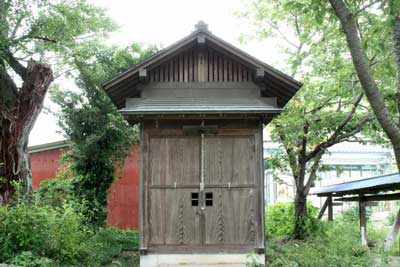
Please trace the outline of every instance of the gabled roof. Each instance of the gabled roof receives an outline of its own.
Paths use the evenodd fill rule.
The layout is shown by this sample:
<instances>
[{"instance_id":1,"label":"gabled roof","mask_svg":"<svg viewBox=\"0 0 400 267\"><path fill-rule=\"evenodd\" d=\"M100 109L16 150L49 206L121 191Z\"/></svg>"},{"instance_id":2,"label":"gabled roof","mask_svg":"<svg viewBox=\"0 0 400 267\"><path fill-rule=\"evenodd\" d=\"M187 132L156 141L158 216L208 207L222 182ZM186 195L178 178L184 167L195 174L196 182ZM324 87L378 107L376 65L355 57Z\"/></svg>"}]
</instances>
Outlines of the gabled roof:
<instances>
[{"instance_id":1,"label":"gabled roof","mask_svg":"<svg viewBox=\"0 0 400 267\"><path fill-rule=\"evenodd\" d=\"M102 86L116 105L120 108L124 97L126 97L125 91L133 87L140 82L139 75L139 70L144 69L150 70L158 66L181 51L197 44L198 38L204 40L206 45L211 47L224 53L239 61L243 64L255 70L260 69L265 71L264 82L274 90L280 90L276 93L280 95L285 103L295 94L302 84L289 76L267 64L248 54L225 41L211 33L207 28L204 23L200 22L193 33L160 51L139 63L112 79L102 84Z\"/></svg>"}]
</instances>

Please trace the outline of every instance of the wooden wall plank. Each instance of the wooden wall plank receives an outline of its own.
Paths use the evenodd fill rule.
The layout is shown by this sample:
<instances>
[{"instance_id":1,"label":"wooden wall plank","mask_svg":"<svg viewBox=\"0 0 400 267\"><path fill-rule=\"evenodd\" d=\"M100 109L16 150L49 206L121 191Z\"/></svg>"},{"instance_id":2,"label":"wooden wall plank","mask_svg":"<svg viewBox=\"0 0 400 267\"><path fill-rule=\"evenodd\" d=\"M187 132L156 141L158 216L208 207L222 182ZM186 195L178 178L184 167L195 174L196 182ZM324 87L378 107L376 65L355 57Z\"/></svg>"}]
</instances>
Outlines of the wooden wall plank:
<instances>
[{"instance_id":1,"label":"wooden wall plank","mask_svg":"<svg viewBox=\"0 0 400 267\"><path fill-rule=\"evenodd\" d=\"M194 71L193 69L194 77L194 82L198 82L199 81L198 74L198 51L196 51L198 50L194 51L193 55L193 59L194 63L193 61Z\"/></svg>"},{"instance_id":2,"label":"wooden wall plank","mask_svg":"<svg viewBox=\"0 0 400 267\"><path fill-rule=\"evenodd\" d=\"M213 53L213 81L218 81L218 63L217 59L218 61L217 55L214 51Z\"/></svg>"},{"instance_id":3,"label":"wooden wall plank","mask_svg":"<svg viewBox=\"0 0 400 267\"><path fill-rule=\"evenodd\" d=\"M183 82L183 66L184 68L183 63L183 55L181 55L183 54L179 55L179 69L178 74L179 72L179 77L178 81L181 82Z\"/></svg>"},{"instance_id":4,"label":"wooden wall plank","mask_svg":"<svg viewBox=\"0 0 400 267\"><path fill-rule=\"evenodd\" d=\"M157 67L156 67L149 72L149 80L152 82L180 82L184 83L201 81L212 82L247 82L252 80L252 71L240 63L235 61L223 54L214 50L202 48L190 49L181 53L170 60Z\"/></svg>"},{"instance_id":5,"label":"wooden wall plank","mask_svg":"<svg viewBox=\"0 0 400 267\"><path fill-rule=\"evenodd\" d=\"M198 78L199 82L204 82L205 80L205 66L204 68L205 62L205 56L203 52L201 50L198 55Z\"/></svg>"}]
</instances>

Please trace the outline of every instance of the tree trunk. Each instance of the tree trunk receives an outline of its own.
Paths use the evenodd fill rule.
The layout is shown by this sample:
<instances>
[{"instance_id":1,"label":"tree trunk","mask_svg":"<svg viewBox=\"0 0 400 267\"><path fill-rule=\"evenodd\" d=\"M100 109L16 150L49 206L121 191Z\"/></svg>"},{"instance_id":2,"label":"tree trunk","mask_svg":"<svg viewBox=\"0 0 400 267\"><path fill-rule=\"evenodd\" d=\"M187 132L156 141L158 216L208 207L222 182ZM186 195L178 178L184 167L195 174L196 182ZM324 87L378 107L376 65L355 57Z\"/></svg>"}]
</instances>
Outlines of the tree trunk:
<instances>
[{"instance_id":1,"label":"tree trunk","mask_svg":"<svg viewBox=\"0 0 400 267\"><path fill-rule=\"evenodd\" d=\"M383 96L379 90L374 78L366 56L362 48L358 30L353 14L349 10L343 0L329 0L329 1L341 23L347 42L351 55L354 66L363 89L378 121L393 145L395 155L398 168L400 171L400 129L396 121L392 117L387 107Z\"/></svg>"},{"instance_id":2,"label":"tree trunk","mask_svg":"<svg viewBox=\"0 0 400 267\"><path fill-rule=\"evenodd\" d=\"M400 228L400 209L399 209L393 225L390 232L385 240L384 247L385 251L387 251L392 247L396 240L396 238Z\"/></svg>"},{"instance_id":3,"label":"tree trunk","mask_svg":"<svg viewBox=\"0 0 400 267\"><path fill-rule=\"evenodd\" d=\"M23 188L25 193L30 193L32 185L28 149L27 150L29 135L35 122L43 107L43 101L47 91L53 79L53 75L50 66L32 61L28 62L27 73L21 88L17 93L15 100L12 106L4 105L4 101L0 101L0 177L2 178L0 184L0 203L8 203L15 192L13 185L14 181L22 182Z\"/></svg>"},{"instance_id":4,"label":"tree trunk","mask_svg":"<svg viewBox=\"0 0 400 267\"><path fill-rule=\"evenodd\" d=\"M307 204L307 194L304 194L303 190L301 189L297 189L296 192L295 201L294 206L295 204L295 222L293 231L292 236L292 238L297 239L304 239L307 237L307 233L305 227L307 217L308 218L306 202Z\"/></svg>"}]
</instances>

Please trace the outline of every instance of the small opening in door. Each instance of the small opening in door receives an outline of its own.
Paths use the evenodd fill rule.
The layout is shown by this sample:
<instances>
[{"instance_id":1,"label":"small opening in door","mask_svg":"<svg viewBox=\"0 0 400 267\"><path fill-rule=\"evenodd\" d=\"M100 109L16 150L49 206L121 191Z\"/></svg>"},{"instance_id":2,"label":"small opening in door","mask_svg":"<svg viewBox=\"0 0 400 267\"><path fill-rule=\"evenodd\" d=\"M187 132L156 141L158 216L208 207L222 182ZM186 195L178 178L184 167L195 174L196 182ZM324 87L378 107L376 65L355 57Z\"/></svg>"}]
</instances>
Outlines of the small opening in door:
<instances>
[{"instance_id":1,"label":"small opening in door","mask_svg":"<svg viewBox=\"0 0 400 267\"><path fill-rule=\"evenodd\" d=\"M205 198L206 206L212 206L213 204L213 194L212 192L208 192L205 194Z\"/></svg>"},{"instance_id":2,"label":"small opening in door","mask_svg":"<svg viewBox=\"0 0 400 267\"><path fill-rule=\"evenodd\" d=\"M199 193L195 192L192 192L191 194L191 198L192 206L198 206L199 202Z\"/></svg>"}]
</instances>

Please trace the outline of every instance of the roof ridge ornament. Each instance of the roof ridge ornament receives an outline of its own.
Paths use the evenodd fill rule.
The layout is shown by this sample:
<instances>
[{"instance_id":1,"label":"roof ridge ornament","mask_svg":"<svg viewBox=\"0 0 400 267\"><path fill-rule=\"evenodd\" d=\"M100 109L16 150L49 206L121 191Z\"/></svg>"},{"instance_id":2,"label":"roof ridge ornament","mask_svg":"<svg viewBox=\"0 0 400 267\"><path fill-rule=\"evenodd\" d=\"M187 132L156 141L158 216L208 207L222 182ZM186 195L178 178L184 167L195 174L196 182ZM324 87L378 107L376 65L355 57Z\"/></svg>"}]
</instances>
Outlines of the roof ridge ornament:
<instances>
[{"instance_id":1,"label":"roof ridge ornament","mask_svg":"<svg viewBox=\"0 0 400 267\"><path fill-rule=\"evenodd\" d=\"M202 20L200 20L195 26L195 31L199 31L210 32L208 28L208 24L207 24Z\"/></svg>"}]
</instances>

